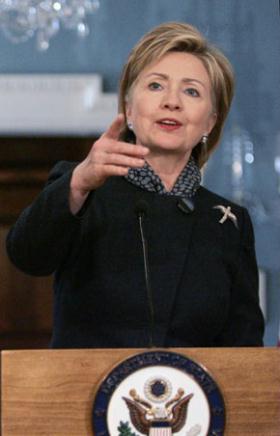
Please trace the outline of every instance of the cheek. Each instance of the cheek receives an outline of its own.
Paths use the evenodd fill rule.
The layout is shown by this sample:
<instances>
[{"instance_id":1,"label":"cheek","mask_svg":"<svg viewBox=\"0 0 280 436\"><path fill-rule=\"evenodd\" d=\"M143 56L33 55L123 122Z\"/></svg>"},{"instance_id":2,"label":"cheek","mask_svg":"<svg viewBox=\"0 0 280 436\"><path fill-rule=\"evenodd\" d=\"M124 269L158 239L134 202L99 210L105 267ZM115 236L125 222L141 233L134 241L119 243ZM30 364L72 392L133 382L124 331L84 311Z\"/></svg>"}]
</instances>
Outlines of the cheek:
<instances>
[{"instance_id":1,"label":"cheek","mask_svg":"<svg viewBox=\"0 0 280 436\"><path fill-rule=\"evenodd\" d=\"M132 112L132 117L131 117L133 125L134 125L135 133L141 134L146 133L151 129L152 122L151 119L151 115L144 106L139 105L138 107L137 105L137 109Z\"/></svg>"},{"instance_id":2,"label":"cheek","mask_svg":"<svg viewBox=\"0 0 280 436\"><path fill-rule=\"evenodd\" d=\"M199 129L199 127L204 130L207 130L207 132L209 128L212 124L211 119L211 115L209 115L210 111L209 108L205 109L198 108L196 111L194 111L192 119L194 125L195 124Z\"/></svg>"},{"instance_id":3,"label":"cheek","mask_svg":"<svg viewBox=\"0 0 280 436\"><path fill-rule=\"evenodd\" d=\"M148 97L144 91L140 92L135 91L132 97L131 105L130 108L130 112L131 116L134 120L134 124L136 122L138 118L143 120L145 119L147 120L152 119L153 114L155 111L155 103L154 99L149 95Z\"/></svg>"},{"instance_id":4,"label":"cheek","mask_svg":"<svg viewBox=\"0 0 280 436\"><path fill-rule=\"evenodd\" d=\"M147 116L148 112L147 108L147 104L144 102L137 100L134 104L131 112L134 119L136 119L139 117L143 117Z\"/></svg>"}]
</instances>

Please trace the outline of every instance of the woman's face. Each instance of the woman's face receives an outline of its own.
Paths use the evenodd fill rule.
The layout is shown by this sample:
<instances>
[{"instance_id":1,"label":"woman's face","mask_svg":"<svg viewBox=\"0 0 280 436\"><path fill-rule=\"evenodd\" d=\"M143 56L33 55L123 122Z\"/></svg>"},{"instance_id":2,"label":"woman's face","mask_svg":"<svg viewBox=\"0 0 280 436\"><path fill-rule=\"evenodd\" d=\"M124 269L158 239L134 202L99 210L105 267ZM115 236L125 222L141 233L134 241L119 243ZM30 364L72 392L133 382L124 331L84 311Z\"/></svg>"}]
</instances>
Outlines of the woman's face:
<instances>
[{"instance_id":1,"label":"woman's face","mask_svg":"<svg viewBox=\"0 0 280 436\"><path fill-rule=\"evenodd\" d=\"M216 115L213 111L211 96L211 86L208 74L201 60L192 54L183 52L169 52L162 59L148 66L141 72L130 93L126 110L127 120L132 123L133 129L136 136L136 142L150 148L151 152L172 152L184 154L188 159L192 150L200 141L203 135L210 133L216 121Z\"/></svg>"}]
</instances>

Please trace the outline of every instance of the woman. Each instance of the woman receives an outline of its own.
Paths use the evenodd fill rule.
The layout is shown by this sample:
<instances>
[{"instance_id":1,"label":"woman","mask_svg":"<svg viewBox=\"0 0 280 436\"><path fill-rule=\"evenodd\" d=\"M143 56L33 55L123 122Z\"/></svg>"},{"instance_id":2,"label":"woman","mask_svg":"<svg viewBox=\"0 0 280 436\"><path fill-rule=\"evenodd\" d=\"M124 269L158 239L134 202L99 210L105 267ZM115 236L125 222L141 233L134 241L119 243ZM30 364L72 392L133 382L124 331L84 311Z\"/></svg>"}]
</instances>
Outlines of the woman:
<instances>
[{"instance_id":1,"label":"woman","mask_svg":"<svg viewBox=\"0 0 280 436\"><path fill-rule=\"evenodd\" d=\"M143 347L150 345L161 347L196 346L262 346L263 320L258 302L257 273L252 226L247 211L200 186L200 170L217 144L233 96L233 74L230 64L221 52L210 45L194 27L180 23L168 23L159 26L146 35L134 48L124 69L121 81L119 103L120 113L110 127L93 146L85 160L80 163L60 162L52 171L46 187L30 207L26 209L8 235L7 247L11 260L25 272L36 275L46 275L55 272L54 287L55 295L52 347ZM148 291L145 279L142 245L145 236L148 246Z\"/></svg>"}]
</instances>

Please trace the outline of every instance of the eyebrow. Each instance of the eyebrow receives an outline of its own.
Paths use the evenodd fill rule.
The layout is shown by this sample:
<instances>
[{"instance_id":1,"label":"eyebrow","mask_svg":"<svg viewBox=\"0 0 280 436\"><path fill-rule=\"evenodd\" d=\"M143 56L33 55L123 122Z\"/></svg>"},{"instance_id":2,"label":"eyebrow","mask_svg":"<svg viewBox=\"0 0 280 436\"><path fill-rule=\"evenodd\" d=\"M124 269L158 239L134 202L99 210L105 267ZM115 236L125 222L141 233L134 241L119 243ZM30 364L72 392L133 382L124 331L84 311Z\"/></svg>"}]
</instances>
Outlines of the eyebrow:
<instances>
[{"instance_id":1,"label":"eyebrow","mask_svg":"<svg viewBox=\"0 0 280 436\"><path fill-rule=\"evenodd\" d=\"M168 80L169 78L169 76L165 74L154 72L150 73L145 77L147 78L151 76L156 76L161 78L165 80ZM205 84L201 81L197 79L191 78L183 78L182 81L183 83L187 83L194 82L198 83L204 87L205 89Z\"/></svg>"}]
</instances>

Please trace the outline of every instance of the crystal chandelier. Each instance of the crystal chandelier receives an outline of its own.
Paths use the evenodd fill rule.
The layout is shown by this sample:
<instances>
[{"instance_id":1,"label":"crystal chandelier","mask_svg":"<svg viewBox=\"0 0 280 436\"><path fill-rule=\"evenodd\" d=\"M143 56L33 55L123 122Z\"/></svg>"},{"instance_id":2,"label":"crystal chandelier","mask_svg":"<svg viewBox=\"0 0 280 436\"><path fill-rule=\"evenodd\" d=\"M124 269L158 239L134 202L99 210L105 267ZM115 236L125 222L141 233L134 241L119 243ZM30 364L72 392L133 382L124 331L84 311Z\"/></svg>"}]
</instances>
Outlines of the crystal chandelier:
<instances>
[{"instance_id":1,"label":"crystal chandelier","mask_svg":"<svg viewBox=\"0 0 280 436\"><path fill-rule=\"evenodd\" d=\"M86 15L96 12L99 7L99 0L0 0L0 25L6 37L14 43L25 42L36 34L37 48L42 51L49 49L49 41L58 32L61 27L68 29L76 30L78 35L82 37L88 36L89 28L86 22Z\"/></svg>"}]
</instances>

